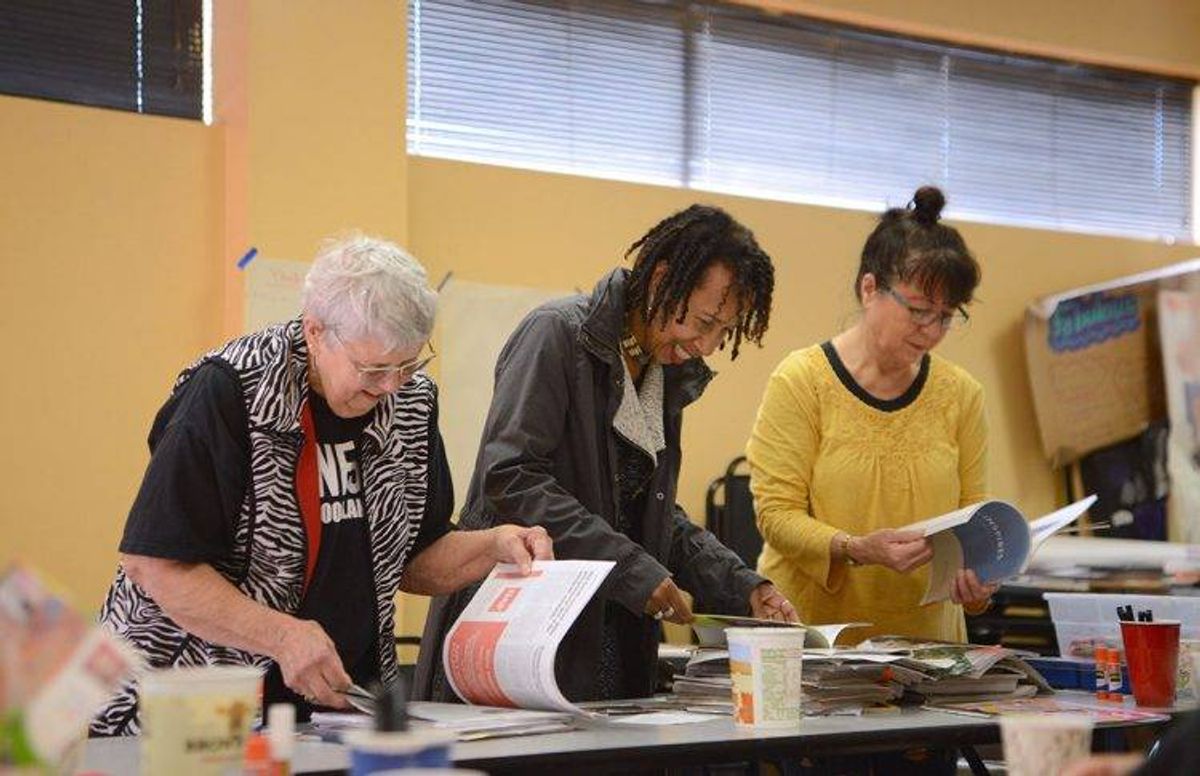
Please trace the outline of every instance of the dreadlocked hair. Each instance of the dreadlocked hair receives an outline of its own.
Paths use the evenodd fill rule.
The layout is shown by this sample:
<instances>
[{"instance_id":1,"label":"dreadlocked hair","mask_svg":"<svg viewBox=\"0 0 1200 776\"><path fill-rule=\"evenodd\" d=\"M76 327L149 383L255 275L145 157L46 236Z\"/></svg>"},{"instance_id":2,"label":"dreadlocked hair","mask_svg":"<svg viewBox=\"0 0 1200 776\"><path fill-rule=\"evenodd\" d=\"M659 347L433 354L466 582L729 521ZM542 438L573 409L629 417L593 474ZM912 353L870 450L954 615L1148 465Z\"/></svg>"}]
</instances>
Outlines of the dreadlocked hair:
<instances>
[{"instance_id":1,"label":"dreadlocked hair","mask_svg":"<svg viewBox=\"0 0 1200 776\"><path fill-rule=\"evenodd\" d=\"M674 315L677 324L684 321L688 311L689 297L709 267L718 262L727 266L733 275L732 292L737 295L739 314L733 335L731 358L736 359L743 339L759 345L769 325L774 279L772 259L758 245L752 232L723 210L714 206L695 204L664 219L626 250L626 258L636 252L626 295L626 312L645 309L647 322L653 321L661 312L665 312L661 326L665 328L668 317ZM660 263L667 267L655 292L651 296L650 283L654 270Z\"/></svg>"}]
</instances>

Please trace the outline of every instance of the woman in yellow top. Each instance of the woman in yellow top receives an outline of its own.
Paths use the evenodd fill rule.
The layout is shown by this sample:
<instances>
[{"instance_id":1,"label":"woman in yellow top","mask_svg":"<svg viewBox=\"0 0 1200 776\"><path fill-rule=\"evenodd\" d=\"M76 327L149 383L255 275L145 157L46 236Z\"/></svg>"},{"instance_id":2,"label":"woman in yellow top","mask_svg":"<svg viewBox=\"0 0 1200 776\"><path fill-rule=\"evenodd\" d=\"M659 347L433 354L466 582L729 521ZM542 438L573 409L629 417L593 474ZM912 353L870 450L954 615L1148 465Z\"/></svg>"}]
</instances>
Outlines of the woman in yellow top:
<instances>
[{"instance_id":1,"label":"woman in yellow top","mask_svg":"<svg viewBox=\"0 0 1200 776\"><path fill-rule=\"evenodd\" d=\"M963 320L980 277L979 268L956 229L938 222L945 200L938 188L922 187L908 207L886 210L864 246L855 288L863 311L857 323L828 342L793 352L777 367L767 386L747 450L759 528L765 541L758 568L792 601L804 622L831 623L852 620L873 623L855 636L890 634L965 642L964 607L973 612L985 609L995 586L981 584L972 572L959 570L951 600L920 607L928 576L929 541L902 526L984 499L986 490L986 431L982 387L966 371L931 353L954 324Z\"/></svg>"}]
</instances>

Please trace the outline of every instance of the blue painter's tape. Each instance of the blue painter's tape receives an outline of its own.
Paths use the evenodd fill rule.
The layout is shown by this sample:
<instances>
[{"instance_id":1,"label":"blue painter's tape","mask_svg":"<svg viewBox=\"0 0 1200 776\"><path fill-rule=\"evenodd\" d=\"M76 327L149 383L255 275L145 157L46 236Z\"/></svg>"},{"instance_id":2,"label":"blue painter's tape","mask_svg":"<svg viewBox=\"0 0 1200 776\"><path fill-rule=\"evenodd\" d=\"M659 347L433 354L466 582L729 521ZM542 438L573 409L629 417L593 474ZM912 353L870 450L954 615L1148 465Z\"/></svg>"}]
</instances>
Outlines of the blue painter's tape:
<instances>
[{"instance_id":1,"label":"blue painter's tape","mask_svg":"<svg viewBox=\"0 0 1200 776\"><path fill-rule=\"evenodd\" d=\"M237 263L236 267L240 270L243 269L254 259L258 252L257 247L251 247Z\"/></svg>"}]
</instances>

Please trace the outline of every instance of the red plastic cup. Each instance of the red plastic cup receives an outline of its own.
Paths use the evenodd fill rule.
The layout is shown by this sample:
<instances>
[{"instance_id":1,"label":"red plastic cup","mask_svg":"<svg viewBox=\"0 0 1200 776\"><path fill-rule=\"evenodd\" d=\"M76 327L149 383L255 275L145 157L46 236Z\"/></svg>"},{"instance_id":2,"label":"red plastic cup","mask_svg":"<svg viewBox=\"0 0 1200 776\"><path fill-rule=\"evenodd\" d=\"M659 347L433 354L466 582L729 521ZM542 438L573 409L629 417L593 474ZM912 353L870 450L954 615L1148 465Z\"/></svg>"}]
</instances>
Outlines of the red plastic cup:
<instances>
[{"instance_id":1,"label":"red plastic cup","mask_svg":"<svg viewBox=\"0 0 1200 776\"><path fill-rule=\"evenodd\" d=\"M1121 621L1121 628L1126 660L1129 670L1133 694L1138 706L1167 707L1174 705L1180 640L1180 623L1176 621L1157 621L1149 622Z\"/></svg>"}]
</instances>

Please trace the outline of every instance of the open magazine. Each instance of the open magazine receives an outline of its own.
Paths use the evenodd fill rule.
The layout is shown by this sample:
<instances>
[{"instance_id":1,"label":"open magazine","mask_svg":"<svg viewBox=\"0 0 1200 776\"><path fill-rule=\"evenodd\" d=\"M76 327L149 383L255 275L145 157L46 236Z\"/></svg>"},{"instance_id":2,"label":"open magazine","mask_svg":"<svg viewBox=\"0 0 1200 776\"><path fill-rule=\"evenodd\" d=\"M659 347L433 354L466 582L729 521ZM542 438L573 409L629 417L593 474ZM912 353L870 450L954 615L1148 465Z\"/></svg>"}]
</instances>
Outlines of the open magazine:
<instances>
[{"instance_id":1,"label":"open magazine","mask_svg":"<svg viewBox=\"0 0 1200 776\"><path fill-rule=\"evenodd\" d=\"M973 569L981 582L998 582L1022 573L1032 556L1046 539L1081 516L1097 499L1092 495L1036 520L1027 521L1020 511L1007 502L993 500L978 503L946 514L909 525L906 529L919 531L931 541L933 550L929 583L921 605L950 598L955 573L961 568Z\"/></svg>"},{"instance_id":2,"label":"open magazine","mask_svg":"<svg viewBox=\"0 0 1200 776\"><path fill-rule=\"evenodd\" d=\"M499 564L493 569L448 632L442 650L446 675L458 696L474 705L556 710L582 714L581 709L567 700L558 687L554 672L555 656L561 640L615 565L612 561L569 560L565 561L535 561L531 574L523 577L514 564Z\"/></svg>"},{"instance_id":3,"label":"open magazine","mask_svg":"<svg viewBox=\"0 0 1200 776\"><path fill-rule=\"evenodd\" d=\"M850 628L865 627L871 624L862 622L816 625L793 624L779 621L751 617L713 614L702 614L696 613L691 624L701 647L724 647L726 643L724 629L731 627L802 627L806 628L804 646L808 648L831 648L842 631Z\"/></svg>"}]
</instances>

